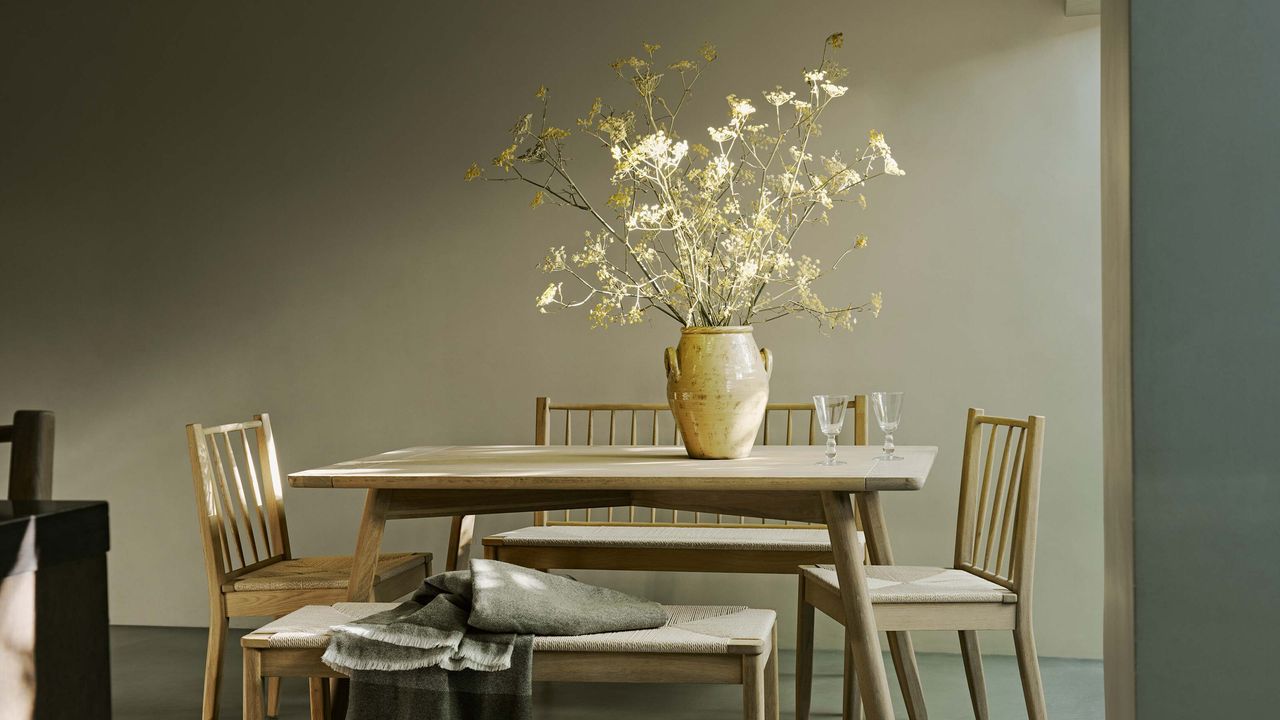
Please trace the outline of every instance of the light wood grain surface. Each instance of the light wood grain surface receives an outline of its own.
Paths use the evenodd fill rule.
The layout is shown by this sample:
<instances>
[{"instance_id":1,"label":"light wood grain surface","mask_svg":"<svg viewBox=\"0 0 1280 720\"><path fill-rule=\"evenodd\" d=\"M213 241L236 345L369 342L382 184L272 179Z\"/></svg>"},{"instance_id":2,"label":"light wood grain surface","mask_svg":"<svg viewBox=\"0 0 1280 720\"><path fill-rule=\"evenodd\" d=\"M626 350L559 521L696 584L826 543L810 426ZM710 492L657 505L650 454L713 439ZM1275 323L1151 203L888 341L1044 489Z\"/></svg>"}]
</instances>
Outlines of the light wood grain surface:
<instances>
[{"instance_id":1,"label":"light wood grain surface","mask_svg":"<svg viewBox=\"0 0 1280 720\"><path fill-rule=\"evenodd\" d=\"M409 448L296 473L288 478L294 487L441 489L564 489L609 488L632 490L686 489L691 490L826 490L856 492L868 491L917 490L923 487L938 450L932 446L907 446L897 448L905 460L890 462L878 460L879 448L842 446L837 457L848 464L830 467L817 464L823 453L814 447L795 446L756 447L748 458L732 460L692 460L680 446L638 447L576 446L560 447L510 445L506 446L442 446Z\"/></svg>"}]
</instances>

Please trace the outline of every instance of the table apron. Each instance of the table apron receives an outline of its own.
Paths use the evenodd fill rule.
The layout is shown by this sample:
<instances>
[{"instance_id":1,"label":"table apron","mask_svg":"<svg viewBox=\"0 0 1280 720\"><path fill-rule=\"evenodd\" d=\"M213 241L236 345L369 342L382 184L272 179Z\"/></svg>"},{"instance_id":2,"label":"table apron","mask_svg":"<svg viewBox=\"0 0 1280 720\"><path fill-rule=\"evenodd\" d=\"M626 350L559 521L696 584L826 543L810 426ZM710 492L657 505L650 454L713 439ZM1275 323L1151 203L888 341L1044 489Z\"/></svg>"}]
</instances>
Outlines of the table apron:
<instances>
[{"instance_id":1,"label":"table apron","mask_svg":"<svg viewBox=\"0 0 1280 720\"><path fill-rule=\"evenodd\" d=\"M374 491L387 498L386 519L417 518L591 508L632 506L821 523L825 520L820 494L816 491L789 491L612 490L550 490L458 489L450 490L381 488Z\"/></svg>"}]
</instances>

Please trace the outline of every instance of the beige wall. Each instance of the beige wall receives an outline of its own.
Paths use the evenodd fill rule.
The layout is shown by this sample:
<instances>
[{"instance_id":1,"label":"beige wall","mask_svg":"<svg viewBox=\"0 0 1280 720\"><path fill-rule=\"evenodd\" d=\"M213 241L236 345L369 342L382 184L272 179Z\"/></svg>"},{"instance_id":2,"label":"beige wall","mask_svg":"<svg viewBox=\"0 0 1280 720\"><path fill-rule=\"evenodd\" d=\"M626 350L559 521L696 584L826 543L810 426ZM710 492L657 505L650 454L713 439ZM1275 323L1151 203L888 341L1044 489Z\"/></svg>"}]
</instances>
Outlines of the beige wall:
<instances>
[{"instance_id":1,"label":"beige wall","mask_svg":"<svg viewBox=\"0 0 1280 720\"><path fill-rule=\"evenodd\" d=\"M850 147L872 126L885 131L908 176L872 187L869 211L842 210L812 241L819 252L860 231L873 238L830 293L884 291L886 312L849 334L822 336L802 320L774 322L756 333L775 353L774 398L795 400L822 390L896 388L908 392L900 441L943 447L927 490L888 501L897 555L903 563L943 563L950 557L963 415L970 404L1001 414L1048 416L1037 604L1043 654L1095 657L1099 654L1101 577L1099 388L1098 37L1096 18L1065 18L1058 1L568 4L535 10L524 4L379 5L380 9L276 3L109 12L92 3L71 11L43 5L0 20L5 112L0 113L0 307L7 308L0 341L0 410L40 406L58 411L57 496L107 499L112 503L111 606L116 623L194 625L205 622L206 602L182 425L273 412L283 468L297 469L416 443L528 442L535 394L587 400L654 400L662 397L661 349L678 336L673 325L590 332L582 315L538 316L531 301L546 281L534 269L548 245L580 238L583 219L553 208L529 211L524 190L461 183L462 169L493 154L540 82L551 87L567 120L613 83L606 61L655 39L677 53L713 39L723 58L708 76L690 132L719 118L723 94L792 85L830 31L844 30L853 91L827 123L826 141ZM662 600L756 604L779 608L787 636L793 617L793 581L784 578L677 575L590 576ZM353 492L288 491L294 547L309 554L351 550L361 497ZM389 528L389 548L444 551L444 524L402 521ZM512 527L524 517L482 520L482 533ZM951 648L944 636L919 639L923 648Z\"/></svg>"}]
</instances>

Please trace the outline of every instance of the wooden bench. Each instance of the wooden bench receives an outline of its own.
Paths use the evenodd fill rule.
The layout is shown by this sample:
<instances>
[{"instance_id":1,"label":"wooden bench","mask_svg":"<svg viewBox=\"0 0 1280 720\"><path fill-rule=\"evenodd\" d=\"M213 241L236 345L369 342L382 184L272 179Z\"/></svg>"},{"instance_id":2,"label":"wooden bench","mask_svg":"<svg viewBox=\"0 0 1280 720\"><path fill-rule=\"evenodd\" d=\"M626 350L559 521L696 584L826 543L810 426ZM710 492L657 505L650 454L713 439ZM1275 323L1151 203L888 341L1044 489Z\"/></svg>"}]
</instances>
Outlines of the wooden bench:
<instances>
[{"instance_id":1,"label":"wooden bench","mask_svg":"<svg viewBox=\"0 0 1280 720\"><path fill-rule=\"evenodd\" d=\"M669 619L665 626L656 629L577 636L539 636L534 641L533 681L716 684L737 684L743 687L743 715L746 720L777 720L779 716L775 613L771 610L713 606L665 606ZM395 603L338 603L332 606L308 606L283 617L241 638L244 655L244 720L262 720L264 677L311 677L312 718L327 718L334 700L325 679L345 677L321 661L331 627L395 607Z\"/></svg>"}]
</instances>

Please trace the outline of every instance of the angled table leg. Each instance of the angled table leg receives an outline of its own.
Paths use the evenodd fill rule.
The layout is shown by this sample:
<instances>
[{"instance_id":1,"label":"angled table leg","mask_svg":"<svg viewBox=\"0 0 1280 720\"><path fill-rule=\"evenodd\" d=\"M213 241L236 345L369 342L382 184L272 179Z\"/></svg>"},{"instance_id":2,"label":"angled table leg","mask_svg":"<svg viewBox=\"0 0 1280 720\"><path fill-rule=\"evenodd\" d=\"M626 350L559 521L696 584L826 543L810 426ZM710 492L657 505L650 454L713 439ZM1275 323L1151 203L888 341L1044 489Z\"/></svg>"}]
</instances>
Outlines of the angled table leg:
<instances>
[{"instance_id":1,"label":"angled table leg","mask_svg":"<svg viewBox=\"0 0 1280 720\"><path fill-rule=\"evenodd\" d=\"M893 720L894 716L886 672L881 654L875 618L869 595L855 524L852 502L847 492L822 491L821 495L832 545L834 563L838 578L859 688L868 720Z\"/></svg>"},{"instance_id":2,"label":"angled table leg","mask_svg":"<svg viewBox=\"0 0 1280 720\"><path fill-rule=\"evenodd\" d=\"M367 495L354 555L348 589L348 600L354 602L370 602L373 598L373 588L376 575L377 562L388 510L391 498L389 490L369 489Z\"/></svg>"},{"instance_id":3,"label":"angled table leg","mask_svg":"<svg viewBox=\"0 0 1280 720\"><path fill-rule=\"evenodd\" d=\"M913 720L927 720L927 712L924 701L917 662L909 633L903 631L887 632L891 654L909 718ZM858 509L866 536L871 563L875 565L893 565L894 561L879 492L866 492L857 494Z\"/></svg>"},{"instance_id":4,"label":"angled table leg","mask_svg":"<svg viewBox=\"0 0 1280 720\"><path fill-rule=\"evenodd\" d=\"M446 571L452 571L466 568L470 557L470 550L474 531L475 515L457 515L452 517L446 562Z\"/></svg>"}]
</instances>

